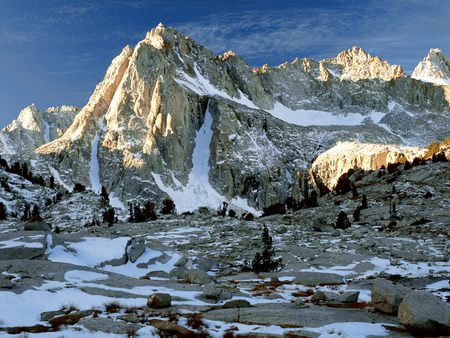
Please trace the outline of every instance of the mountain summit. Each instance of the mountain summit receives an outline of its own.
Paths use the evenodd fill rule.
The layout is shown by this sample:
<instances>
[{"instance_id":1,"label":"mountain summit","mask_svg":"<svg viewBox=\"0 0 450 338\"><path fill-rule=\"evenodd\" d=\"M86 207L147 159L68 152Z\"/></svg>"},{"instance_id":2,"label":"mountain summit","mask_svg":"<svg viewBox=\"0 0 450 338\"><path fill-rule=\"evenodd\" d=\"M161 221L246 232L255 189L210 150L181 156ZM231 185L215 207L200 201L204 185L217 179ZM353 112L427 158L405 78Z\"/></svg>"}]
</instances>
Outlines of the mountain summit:
<instances>
[{"instance_id":1,"label":"mountain summit","mask_svg":"<svg viewBox=\"0 0 450 338\"><path fill-rule=\"evenodd\" d=\"M413 78L421 81L428 82L440 85L446 85L450 86L450 61L448 57L443 54L441 49L437 48L432 48L429 52L427 56L417 65L413 72L411 76Z\"/></svg>"}]
</instances>

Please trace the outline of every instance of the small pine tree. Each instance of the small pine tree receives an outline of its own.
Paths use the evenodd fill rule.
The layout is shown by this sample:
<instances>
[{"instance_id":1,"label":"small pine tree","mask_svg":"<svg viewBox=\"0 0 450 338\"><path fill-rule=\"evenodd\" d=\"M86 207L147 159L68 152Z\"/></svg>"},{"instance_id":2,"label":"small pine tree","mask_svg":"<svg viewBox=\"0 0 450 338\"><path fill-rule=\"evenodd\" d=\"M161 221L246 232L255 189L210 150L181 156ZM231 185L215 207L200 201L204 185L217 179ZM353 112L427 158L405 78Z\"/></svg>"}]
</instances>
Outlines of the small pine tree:
<instances>
[{"instance_id":1,"label":"small pine tree","mask_svg":"<svg viewBox=\"0 0 450 338\"><path fill-rule=\"evenodd\" d=\"M55 189L56 184L55 183L55 179L52 175L49 180L49 188L51 189Z\"/></svg>"},{"instance_id":2,"label":"small pine tree","mask_svg":"<svg viewBox=\"0 0 450 338\"><path fill-rule=\"evenodd\" d=\"M312 208L317 207L318 207L318 201L317 203L318 196L316 191L314 190L312 190L310 196L308 200L308 207Z\"/></svg>"},{"instance_id":3,"label":"small pine tree","mask_svg":"<svg viewBox=\"0 0 450 338\"><path fill-rule=\"evenodd\" d=\"M115 220L115 213L114 208L109 208L103 212L103 222L107 223L110 227L111 226L114 224Z\"/></svg>"},{"instance_id":4,"label":"small pine tree","mask_svg":"<svg viewBox=\"0 0 450 338\"><path fill-rule=\"evenodd\" d=\"M344 211L340 211L340 212L338 215L338 216L335 227L336 229L340 229L344 230L350 227L350 222L347 215Z\"/></svg>"},{"instance_id":5,"label":"small pine tree","mask_svg":"<svg viewBox=\"0 0 450 338\"><path fill-rule=\"evenodd\" d=\"M163 202L163 207L161 211L162 214L165 215L173 214L175 210L175 206L174 202L170 199L165 199Z\"/></svg>"},{"instance_id":6,"label":"small pine tree","mask_svg":"<svg viewBox=\"0 0 450 338\"><path fill-rule=\"evenodd\" d=\"M7 216L7 210L5 205L1 202L0 203L0 220L6 220Z\"/></svg>"},{"instance_id":7,"label":"small pine tree","mask_svg":"<svg viewBox=\"0 0 450 338\"><path fill-rule=\"evenodd\" d=\"M227 214L228 203L227 202L223 202L222 205L223 206L219 206L218 211L218 216L220 216L225 217Z\"/></svg>"},{"instance_id":8,"label":"small pine tree","mask_svg":"<svg viewBox=\"0 0 450 338\"><path fill-rule=\"evenodd\" d=\"M106 202L109 202L109 196L105 187L103 185L101 189L101 194L100 194Z\"/></svg>"},{"instance_id":9,"label":"small pine tree","mask_svg":"<svg viewBox=\"0 0 450 338\"><path fill-rule=\"evenodd\" d=\"M353 214L353 218L355 222L359 222L360 220L361 213L360 210L361 210L360 207L358 207L354 210Z\"/></svg>"},{"instance_id":10,"label":"small pine tree","mask_svg":"<svg viewBox=\"0 0 450 338\"><path fill-rule=\"evenodd\" d=\"M79 183L77 183L74 185L73 192L76 193L80 193L85 191L86 189L87 188L83 185Z\"/></svg>"},{"instance_id":11,"label":"small pine tree","mask_svg":"<svg viewBox=\"0 0 450 338\"><path fill-rule=\"evenodd\" d=\"M357 195L359 195L355 184L353 182L351 185L352 191L352 196L355 198L359 196Z\"/></svg>"},{"instance_id":12,"label":"small pine tree","mask_svg":"<svg viewBox=\"0 0 450 338\"><path fill-rule=\"evenodd\" d=\"M272 238L269 234L268 226L264 224L262 234L263 250L261 253L257 252L252 262L252 270L257 273L261 272L265 272L276 271L282 267L282 258L274 259L275 251L272 245Z\"/></svg>"},{"instance_id":13,"label":"small pine tree","mask_svg":"<svg viewBox=\"0 0 450 338\"><path fill-rule=\"evenodd\" d=\"M40 216L40 212L38 206L34 205L31 213L31 217L28 219L32 222L38 222L42 221L42 217Z\"/></svg>"},{"instance_id":14,"label":"small pine tree","mask_svg":"<svg viewBox=\"0 0 450 338\"><path fill-rule=\"evenodd\" d=\"M368 208L368 204L367 197L365 194L362 196L361 209L366 209Z\"/></svg>"},{"instance_id":15,"label":"small pine tree","mask_svg":"<svg viewBox=\"0 0 450 338\"><path fill-rule=\"evenodd\" d=\"M24 210L21 218L22 221L27 221L29 220L31 216L30 209L30 205L26 203L24 206Z\"/></svg>"}]
</instances>

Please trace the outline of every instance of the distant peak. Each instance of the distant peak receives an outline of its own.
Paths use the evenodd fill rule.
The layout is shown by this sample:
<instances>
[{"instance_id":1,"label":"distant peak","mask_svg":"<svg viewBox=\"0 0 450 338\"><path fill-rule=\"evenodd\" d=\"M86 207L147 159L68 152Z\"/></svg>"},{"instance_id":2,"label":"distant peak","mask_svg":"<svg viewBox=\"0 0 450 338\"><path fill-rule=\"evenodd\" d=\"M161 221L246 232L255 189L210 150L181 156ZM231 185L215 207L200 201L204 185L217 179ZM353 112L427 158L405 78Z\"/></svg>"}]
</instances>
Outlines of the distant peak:
<instances>
[{"instance_id":1,"label":"distant peak","mask_svg":"<svg viewBox=\"0 0 450 338\"><path fill-rule=\"evenodd\" d=\"M161 21L157 26L156 28L163 29L167 28L166 27Z\"/></svg>"},{"instance_id":2,"label":"distant peak","mask_svg":"<svg viewBox=\"0 0 450 338\"><path fill-rule=\"evenodd\" d=\"M442 54L442 50L439 48L431 48L428 54Z\"/></svg>"}]
</instances>

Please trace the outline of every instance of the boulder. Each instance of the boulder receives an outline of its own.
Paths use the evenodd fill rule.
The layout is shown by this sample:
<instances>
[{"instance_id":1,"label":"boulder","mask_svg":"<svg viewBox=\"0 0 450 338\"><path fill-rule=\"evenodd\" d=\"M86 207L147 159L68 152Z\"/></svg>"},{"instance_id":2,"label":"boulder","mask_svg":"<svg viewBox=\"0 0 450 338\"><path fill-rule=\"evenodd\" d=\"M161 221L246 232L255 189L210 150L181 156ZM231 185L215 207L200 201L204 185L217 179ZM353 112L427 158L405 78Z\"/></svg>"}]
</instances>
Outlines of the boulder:
<instances>
[{"instance_id":1,"label":"boulder","mask_svg":"<svg viewBox=\"0 0 450 338\"><path fill-rule=\"evenodd\" d=\"M397 314L398 308L403 299L409 294L412 290L404 286L395 284L387 280L383 279L377 278L372 285L372 303L375 309L387 314Z\"/></svg>"},{"instance_id":2,"label":"boulder","mask_svg":"<svg viewBox=\"0 0 450 338\"><path fill-rule=\"evenodd\" d=\"M188 269L184 267L176 267L172 269L169 274L171 278L180 279L185 279Z\"/></svg>"},{"instance_id":3,"label":"boulder","mask_svg":"<svg viewBox=\"0 0 450 338\"><path fill-rule=\"evenodd\" d=\"M158 271L152 271L146 274L143 278L143 279L147 279L158 278L170 279L170 274L164 271L156 270Z\"/></svg>"},{"instance_id":4,"label":"boulder","mask_svg":"<svg viewBox=\"0 0 450 338\"><path fill-rule=\"evenodd\" d=\"M198 284L202 285L210 282L211 281L211 277L204 271L197 269L190 269L186 271L185 277L184 279L190 283L194 284Z\"/></svg>"},{"instance_id":5,"label":"boulder","mask_svg":"<svg viewBox=\"0 0 450 338\"><path fill-rule=\"evenodd\" d=\"M208 258L204 257L199 257L196 261L198 268L199 269L206 272L211 270L212 268L216 263L216 262Z\"/></svg>"},{"instance_id":6,"label":"boulder","mask_svg":"<svg viewBox=\"0 0 450 338\"><path fill-rule=\"evenodd\" d=\"M203 293L202 295L204 298L216 301L224 300L229 299L233 296L228 292L222 289L217 288L214 284L210 283L203 286Z\"/></svg>"},{"instance_id":7,"label":"boulder","mask_svg":"<svg viewBox=\"0 0 450 338\"><path fill-rule=\"evenodd\" d=\"M227 309L232 308L246 308L251 307L251 305L247 300L239 299L234 299L236 300L231 300L226 302L223 306L223 308Z\"/></svg>"},{"instance_id":8,"label":"boulder","mask_svg":"<svg viewBox=\"0 0 450 338\"><path fill-rule=\"evenodd\" d=\"M171 304L172 298L170 294L164 293L154 293L148 298L147 302L147 306L150 308L166 308L171 306Z\"/></svg>"},{"instance_id":9,"label":"boulder","mask_svg":"<svg viewBox=\"0 0 450 338\"><path fill-rule=\"evenodd\" d=\"M340 295L341 302L344 303L354 303L358 302L358 300L360 292L358 291L346 291Z\"/></svg>"},{"instance_id":10,"label":"boulder","mask_svg":"<svg viewBox=\"0 0 450 338\"><path fill-rule=\"evenodd\" d=\"M161 336L165 337L169 337L188 338L196 336L194 332L184 327L168 321L157 319L150 319L149 324L156 328L159 332Z\"/></svg>"},{"instance_id":11,"label":"boulder","mask_svg":"<svg viewBox=\"0 0 450 338\"><path fill-rule=\"evenodd\" d=\"M399 320L405 327L419 331L422 331L431 334L450 335L450 306L436 296L424 291L412 291L403 299L398 308L398 316Z\"/></svg>"},{"instance_id":12,"label":"boulder","mask_svg":"<svg viewBox=\"0 0 450 338\"><path fill-rule=\"evenodd\" d=\"M47 232L51 230L51 225L48 223L44 221L39 221L41 222L28 222L24 224L24 230L27 231L43 231Z\"/></svg>"},{"instance_id":13,"label":"boulder","mask_svg":"<svg viewBox=\"0 0 450 338\"><path fill-rule=\"evenodd\" d=\"M129 244L127 249L128 259L133 263L144 253L146 248L145 243L144 241L136 239L133 239L130 244Z\"/></svg>"},{"instance_id":14,"label":"boulder","mask_svg":"<svg viewBox=\"0 0 450 338\"><path fill-rule=\"evenodd\" d=\"M24 232L16 232L12 233L0 234L0 260L30 259L33 259L44 255L47 243L46 244L45 233L39 232L30 233Z\"/></svg>"},{"instance_id":15,"label":"boulder","mask_svg":"<svg viewBox=\"0 0 450 338\"><path fill-rule=\"evenodd\" d=\"M339 275L331 273L311 272L300 272L295 274L294 283L301 284L307 286L325 285L334 284L342 284L345 282L343 277Z\"/></svg>"},{"instance_id":16,"label":"boulder","mask_svg":"<svg viewBox=\"0 0 450 338\"><path fill-rule=\"evenodd\" d=\"M2 278L1 274L0 277L0 289L10 289L14 288L15 284L9 279L7 278Z\"/></svg>"}]
</instances>

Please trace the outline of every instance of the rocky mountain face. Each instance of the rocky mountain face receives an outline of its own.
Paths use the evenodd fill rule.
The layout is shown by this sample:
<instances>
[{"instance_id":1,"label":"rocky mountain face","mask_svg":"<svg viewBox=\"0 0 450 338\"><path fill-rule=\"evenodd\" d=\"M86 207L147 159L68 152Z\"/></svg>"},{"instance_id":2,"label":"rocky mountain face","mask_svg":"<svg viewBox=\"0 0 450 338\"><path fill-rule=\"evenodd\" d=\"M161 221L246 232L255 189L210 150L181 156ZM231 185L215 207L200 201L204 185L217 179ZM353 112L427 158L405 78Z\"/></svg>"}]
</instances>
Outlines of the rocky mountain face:
<instances>
[{"instance_id":1,"label":"rocky mountain face","mask_svg":"<svg viewBox=\"0 0 450 338\"><path fill-rule=\"evenodd\" d=\"M120 206L129 201L161 200L170 196L181 212L204 206L215 208L225 200L239 208L256 213L266 207L292 197L297 200L304 199L304 186L310 165L319 154L332 147L339 141L420 146L447 137L449 132L450 88L419 81L406 76L402 69L370 55L356 46L336 57L317 62L311 59L296 60L273 68L268 66L253 69L232 52L217 56L182 34L160 24L133 48L127 46L113 61L101 83L97 86L88 103L76 116L72 124L59 138L34 144L39 147L31 156L36 170L51 173L65 186L70 187L79 182L99 192L103 184ZM359 160L344 160L349 163L360 164ZM332 169L337 173L342 169Z\"/></svg>"},{"instance_id":2,"label":"rocky mountain face","mask_svg":"<svg viewBox=\"0 0 450 338\"><path fill-rule=\"evenodd\" d=\"M450 86L450 59L443 54L441 49L437 48L432 48L429 52L427 56L418 64L411 76L413 78L424 82L428 82L440 85Z\"/></svg>"},{"instance_id":3,"label":"rocky mountain face","mask_svg":"<svg viewBox=\"0 0 450 338\"><path fill-rule=\"evenodd\" d=\"M21 110L17 119L4 128L0 133L0 154L24 154L31 153L37 148L44 144L48 143L62 136L72 123L79 110L77 107L68 106L52 107L40 112L36 106L33 104Z\"/></svg>"}]
</instances>

